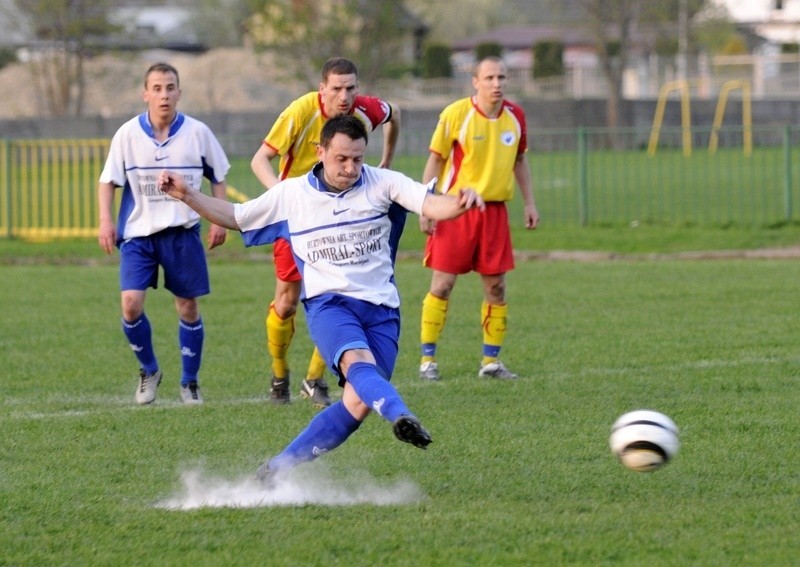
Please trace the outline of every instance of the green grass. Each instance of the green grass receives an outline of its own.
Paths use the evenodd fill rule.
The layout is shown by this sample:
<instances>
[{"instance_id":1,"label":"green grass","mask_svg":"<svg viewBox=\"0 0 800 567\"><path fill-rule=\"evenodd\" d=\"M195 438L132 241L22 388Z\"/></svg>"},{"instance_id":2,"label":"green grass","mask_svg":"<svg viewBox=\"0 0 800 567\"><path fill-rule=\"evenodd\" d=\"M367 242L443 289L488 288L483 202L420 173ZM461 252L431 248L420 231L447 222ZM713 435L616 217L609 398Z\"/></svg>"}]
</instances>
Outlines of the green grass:
<instances>
[{"instance_id":1,"label":"green grass","mask_svg":"<svg viewBox=\"0 0 800 567\"><path fill-rule=\"evenodd\" d=\"M536 230L527 230L522 227L522 215L511 211L512 223L515 215L518 221L512 228L512 239L517 250L522 252L546 254L561 251L586 251L620 255L643 255L722 250L728 251L794 247L800 244L800 222L772 227L748 226L732 226L728 228L692 226L612 226L585 228L573 226L551 226L544 220ZM94 239L71 239L30 242L24 240L0 238L0 264L29 263L115 262L115 257L105 258ZM238 234L230 233L226 244L212 252L212 259L229 260L253 255L262 256L268 252L263 249L245 249ZM399 247L407 255L419 255L424 246L424 235L418 229L417 217L410 215Z\"/></svg>"},{"instance_id":2,"label":"green grass","mask_svg":"<svg viewBox=\"0 0 800 567\"><path fill-rule=\"evenodd\" d=\"M398 262L398 280L404 300L404 325L395 384L432 433L435 443L425 452L395 441L387 424L374 416L344 445L306 470L329 489L412 482L425 497L407 504L308 505L169 511L153 505L182 492L181 473L198 469L203 478L234 482L251 473L264 457L280 450L315 413L305 401L278 408L268 404L263 312L272 289L272 267L262 259L226 258L212 262L213 294L201 302L208 336L202 378L207 404L189 409L177 404L176 322L168 292L150 291L148 309L165 375L155 406L133 407L135 363L119 328L115 264L77 264L56 254L36 265L5 265L0 330L3 375L0 420L0 565L376 565L644 565L790 565L798 558L799 434L800 364L795 283L800 277L800 263L789 261L707 261L525 262L509 275L510 328L502 358L523 377L516 383L483 382L475 377L480 347L477 277L464 275L457 284L440 350L441 383L421 383L416 376L419 306L430 276L415 260ZM624 411L647 407L669 414L680 426L682 446L674 461L656 473L632 473L617 463L608 450L609 425ZM311 347L301 317L291 355L294 369L304 368Z\"/></svg>"},{"instance_id":3,"label":"green grass","mask_svg":"<svg viewBox=\"0 0 800 567\"><path fill-rule=\"evenodd\" d=\"M779 222L768 224L747 221L722 224L694 222L690 220L667 222L651 222L646 218L636 219L628 199L617 199L609 179L601 192L610 203L616 203L625 221L598 223L583 227L578 224L548 217L550 211L572 210L576 206L571 196L569 207L562 203L566 187L574 194L573 181L560 183L560 175L575 176L574 153L532 155L532 168L535 173L537 198L542 219L537 230L525 230L522 199L517 196L509 204L512 239L517 250L534 253L546 253L566 250L628 255L670 254L689 251L726 250L750 250L763 248L795 246L800 243L800 222ZM89 257L95 262L103 262L94 239L58 239L33 243L17 239L0 238L0 264L24 262L71 262ZM250 196L257 196L261 190L250 171L249 159L234 159L228 181L236 189ZM409 254L417 254L424 248L424 234L419 231L416 216L410 215L400 246L402 251ZM421 156L399 156L394 166L419 180L425 161ZM229 244L213 253L221 259L240 258L247 255L237 235L231 234ZM615 161L635 159L639 163L643 158L640 154L624 153L616 156ZM637 167L623 168L630 175L639 175L649 167L640 163ZM704 168L692 168L691 177L696 180L704 176ZM601 154L596 158L610 160L601 171L614 170L614 161ZM704 195L699 201L693 201L700 210L704 210ZM667 183L669 176L657 174L652 177ZM741 156L728 153L728 157L742 162ZM711 214L719 214L719 209L710 208ZM690 191L700 191L696 185ZM752 210L743 205L742 210ZM665 159L676 159L674 155Z\"/></svg>"},{"instance_id":4,"label":"green grass","mask_svg":"<svg viewBox=\"0 0 800 567\"><path fill-rule=\"evenodd\" d=\"M518 197L510 203L511 220L515 228L515 239L524 249L549 248L565 242L587 249L593 246L582 227L614 229L612 240L595 244L603 246L623 244L617 234L633 228L641 232L665 232L671 241L693 241L692 230L727 229L736 243L739 233L763 233L798 224L797 204L800 200L800 151L796 140L781 142L783 129L761 129L758 138L767 137L749 156L739 148L723 147L713 154L698 145L690 157L666 145L650 156L643 148L611 151L608 132L594 129L587 134L586 153L576 150L576 130L531 132L530 166L542 225L554 238L528 236L523 228L522 200ZM66 140L37 143L31 148L13 146L8 174L0 177L0 232L4 237L10 230L52 229L83 236L97 222L96 181L100 173L103 142L98 146ZM244 194L256 196L262 189L250 170L249 157L234 158L226 181ZM392 167L420 180L427 156L398 153ZM641 130L617 130L614 136L625 139L624 147L637 148ZM627 234L627 239L642 240L640 235ZM689 229L689 239L676 235ZM368 162L374 164L379 158L370 154ZM548 146L549 151L538 151L536 145ZM702 137L705 132L696 129L696 136Z\"/></svg>"},{"instance_id":5,"label":"green grass","mask_svg":"<svg viewBox=\"0 0 800 567\"><path fill-rule=\"evenodd\" d=\"M575 174L574 154L531 156L543 220L536 232L523 230L520 198L510 204L515 248L521 252L596 251L624 259L608 262L521 262L509 276L510 329L502 357L523 379L514 384L478 381L480 285L474 274L459 279L439 351L444 381L428 385L417 380L419 307L430 277L417 260L424 241L411 215L401 245L407 259L397 263L405 319L395 384L432 433L435 442L426 453L395 441L387 424L373 415L350 441L305 470L325 493L409 483L425 496L405 504L304 505L167 511L155 505L183 493L182 473L197 470L205 483L238 483L303 429L315 411L304 401L278 408L268 404L263 314L273 289L273 274L264 249L246 250L235 233L224 247L210 253L214 294L202 301L207 337L202 377L207 404L193 409L178 406L175 308L164 289L149 292L147 307L165 376L155 407L137 408L132 401L136 365L119 328L116 256L104 257L94 240L56 240L37 244L0 238L1 289L0 354L4 376L0 396L0 565L186 565L525 565L529 564L788 565L797 561L800 487L797 408L800 391L796 292L800 264L783 260L648 260L653 255L712 250L748 250L799 245L800 224L654 222L639 214L637 194L612 202L629 222L595 223L588 229L547 217L547 211L565 210ZM651 475L628 472L612 457L607 445L610 424L623 412L644 407L666 412L680 425L682 446L674 462ZM301 374L311 349L301 314L290 357L297 376ZM659 176L682 175L686 199L708 169L681 171L682 161L664 151L663 158L677 160ZM230 182L242 191L256 194L248 164L235 161ZM731 180L754 174L731 153L722 171ZM640 155L627 155L626 178L642 185ZM395 166L419 178L424 159L400 157ZM607 171L624 158L596 155ZM612 191L613 178L592 181ZM647 205L672 210L679 201Z\"/></svg>"}]
</instances>

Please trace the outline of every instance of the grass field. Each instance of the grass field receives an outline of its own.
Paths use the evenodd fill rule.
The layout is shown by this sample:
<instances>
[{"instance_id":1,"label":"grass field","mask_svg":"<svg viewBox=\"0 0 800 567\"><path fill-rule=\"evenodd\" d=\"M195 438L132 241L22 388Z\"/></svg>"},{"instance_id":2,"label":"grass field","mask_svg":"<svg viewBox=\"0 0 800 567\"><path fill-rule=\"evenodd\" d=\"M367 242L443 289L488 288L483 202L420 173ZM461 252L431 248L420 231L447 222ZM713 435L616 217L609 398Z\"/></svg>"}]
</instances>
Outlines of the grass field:
<instances>
[{"instance_id":1,"label":"grass field","mask_svg":"<svg viewBox=\"0 0 800 567\"><path fill-rule=\"evenodd\" d=\"M397 278L404 301L401 352L394 383L431 432L435 443L425 452L395 441L388 425L373 415L346 445L299 471L278 494L258 491L250 478L264 458L277 452L305 426L316 410L297 398L289 407L273 407L267 400L268 377L263 315L274 284L265 249L245 250L237 236L210 254L214 293L202 302L207 341L201 378L207 404L187 409L179 404L175 314L168 294L161 289L149 293L147 308L165 378L153 408L133 404L136 364L119 328L116 256L104 257L93 240L58 240L36 243L1 238L0 397L0 565L596 565L793 565L800 552L800 486L797 407L800 399L800 339L795 282L800 279L800 263L790 260L688 260L680 253L798 247L800 224L739 222L722 226L692 222L652 223L638 215L639 195L614 193L615 177L593 180L612 201L598 201L640 222L599 223L587 228L547 217L547 212L575 208L561 188L575 185L574 156L564 154L536 163L542 224L535 232L521 229L521 200L510 203L515 248L534 255L570 251L598 252L611 260L599 262L521 261L509 277L510 329L502 359L522 377L517 383L490 383L476 378L480 341L478 321L479 283L473 274L458 280L440 349L443 381L429 385L417 379L419 308L429 280L418 259L423 240L412 216L403 238ZM609 427L620 413L646 407L669 414L680 426L682 446L674 462L654 474L632 473L616 462L608 447ZM705 183L703 157L687 172L674 162L668 174L683 176L682 192L645 206L677 213L709 204L708 215L720 214L707 194L692 203L692 189ZM290 357L299 377L311 349L301 314ZM247 163L235 161L230 183L249 194L255 192ZM419 178L424 160L399 157L396 167ZM625 175L641 185L639 155L625 157ZM749 175L732 154L721 181ZM774 200L752 204L744 193L735 204L742 211L780 206ZM764 171L779 171L777 157Z\"/></svg>"},{"instance_id":2,"label":"grass field","mask_svg":"<svg viewBox=\"0 0 800 567\"><path fill-rule=\"evenodd\" d=\"M800 554L800 486L797 407L800 396L800 339L795 282L800 281L800 262L739 260L692 261L524 262L509 276L510 331L502 358L522 376L517 383L488 382L477 379L479 282L471 275L458 281L440 351L443 381L423 384L416 376L419 305L429 277L416 261L399 261L398 274L405 319L395 384L432 433L434 444L424 452L395 440L387 424L374 416L341 448L300 471L283 499L267 496L255 506L248 478L263 458L280 450L308 421L315 411L300 399L285 408L269 405L262 315L273 284L270 264L232 254L212 261L213 294L202 302L207 341L202 377L207 404L189 408L178 405L175 313L164 289L149 293L148 308L165 377L154 407L138 408L133 404L136 365L119 328L115 264L73 261L84 249L68 246L3 267L0 328L3 377L0 401L0 565L599 565L793 565ZM624 411L645 407L668 413L680 426L682 446L675 460L662 470L649 474L626 471L607 448L610 424ZM291 353L294 369L304 368L311 348L301 319ZM174 508L213 497L243 506Z\"/></svg>"}]
</instances>

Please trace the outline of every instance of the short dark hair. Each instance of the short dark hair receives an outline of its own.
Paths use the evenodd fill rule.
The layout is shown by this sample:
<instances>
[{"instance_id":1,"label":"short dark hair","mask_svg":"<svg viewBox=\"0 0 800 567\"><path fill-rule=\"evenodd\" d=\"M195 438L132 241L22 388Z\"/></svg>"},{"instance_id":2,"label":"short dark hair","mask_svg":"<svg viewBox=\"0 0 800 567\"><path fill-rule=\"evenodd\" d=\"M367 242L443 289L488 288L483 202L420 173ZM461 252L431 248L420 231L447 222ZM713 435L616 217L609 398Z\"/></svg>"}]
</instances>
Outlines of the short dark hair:
<instances>
[{"instance_id":1,"label":"short dark hair","mask_svg":"<svg viewBox=\"0 0 800 567\"><path fill-rule=\"evenodd\" d=\"M356 65L351 60L341 57L335 57L328 60L322 67L322 81L327 82L329 75L343 75L354 74L358 78L358 73Z\"/></svg>"},{"instance_id":2,"label":"short dark hair","mask_svg":"<svg viewBox=\"0 0 800 567\"><path fill-rule=\"evenodd\" d=\"M500 64L506 66L504 60L500 57L492 55L488 55L479 60L473 67L473 77L478 77L479 72L481 67L484 62L491 62Z\"/></svg>"},{"instance_id":3,"label":"short dark hair","mask_svg":"<svg viewBox=\"0 0 800 567\"><path fill-rule=\"evenodd\" d=\"M328 148L333 137L338 133L344 134L354 141L362 138L368 143L368 133L366 127L362 121L354 116L345 114L330 118L323 126L320 137L320 145L324 148Z\"/></svg>"},{"instance_id":4,"label":"short dark hair","mask_svg":"<svg viewBox=\"0 0 800 567\"><path fill-rule=\"evenodd\" d=\"M179 85L179 77L177 69L173 66L167 63L163 62L159 62L150 66L146 72L144 78L144 84L147 88L147 82L150 75L155 72L166 73L172 73L175 75L177 84Z\"/></svg>"}]
</instances>

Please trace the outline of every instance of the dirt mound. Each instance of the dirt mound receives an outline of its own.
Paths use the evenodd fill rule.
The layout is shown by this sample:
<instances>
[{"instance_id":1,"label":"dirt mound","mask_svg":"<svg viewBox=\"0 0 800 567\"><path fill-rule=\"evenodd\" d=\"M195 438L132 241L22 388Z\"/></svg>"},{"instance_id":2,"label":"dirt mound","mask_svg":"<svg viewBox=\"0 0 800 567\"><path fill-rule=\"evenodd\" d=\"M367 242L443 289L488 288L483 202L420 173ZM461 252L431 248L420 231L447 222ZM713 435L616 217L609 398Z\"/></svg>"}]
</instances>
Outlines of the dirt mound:
<instances>
[{"instance_id":1,"label":"dirt mound","mask_svg":"<svg viewBox=\"0 0 800 567\"><path fill-rule=\"evenodd\" d=\"M288 76L270 54L255 54L250 49L214 49L201 55L178 54L165 51L150 51L124 57L104 55L86 61L87 85L83 115L88 116L114 116L135 114L143 109L142 93L144 72L149 65L158 61L165 61L175 66L180 74L182 93L180 109L189 113L262 111L266 108L281 108L309 87ZM19 63L0 69L0 84L13 87L0 90L0 119L34 118L44 115L45 106L29 66Z\"/></svg>"}]
</instances>

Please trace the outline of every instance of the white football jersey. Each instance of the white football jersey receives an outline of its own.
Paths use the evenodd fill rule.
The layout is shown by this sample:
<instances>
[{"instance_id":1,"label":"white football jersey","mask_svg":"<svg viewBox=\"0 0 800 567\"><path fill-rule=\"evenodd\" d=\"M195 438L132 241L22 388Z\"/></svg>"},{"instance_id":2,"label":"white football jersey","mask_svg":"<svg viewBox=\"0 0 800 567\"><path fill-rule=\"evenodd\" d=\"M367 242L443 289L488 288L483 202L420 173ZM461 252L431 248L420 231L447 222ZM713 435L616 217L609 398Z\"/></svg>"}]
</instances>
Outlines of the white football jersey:
<instances>
[{"instance_id":1,"label":"white football jersey","mask_svg":"<svg viewBox=\"0 0 800 567\"><path fill-rule=\"evenodd\" d=\"M110 183L123 188L117 226L118 239L122 240L154 234L167 228L181 226L188 228L199 222L199 216L191 208L161 192L157 185L157 176L162 170L167 169L182 174L192 188L200 189L204 176L214 183L223 181L230 167L226 154L209 128L204 123L179 112L170 128L169 136L163 143L154 139L152 127L146 112L123 124L114 135L103 171L99 180L104 183Z\"/></svg>"},{"instance_id":2,"label":"white football jersey","mask_svg":"<svg viewBox=\"0 0 800 567\"><path fill-rule=\"evenodd\" d=\"M338 293L375 304L398 308L400 302L394 279L393 262L407 211L419 214L429 188L400 173L364 165L361 176L352 188L340 193L329 192L312 171L304 176L284 180L257 198L242 204L235 204L235 218L246 246L272 243L281 236L290 242L298 268L302 275L302 298L310 298L327 293Z\"/></svg>"}]
</instances>

